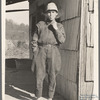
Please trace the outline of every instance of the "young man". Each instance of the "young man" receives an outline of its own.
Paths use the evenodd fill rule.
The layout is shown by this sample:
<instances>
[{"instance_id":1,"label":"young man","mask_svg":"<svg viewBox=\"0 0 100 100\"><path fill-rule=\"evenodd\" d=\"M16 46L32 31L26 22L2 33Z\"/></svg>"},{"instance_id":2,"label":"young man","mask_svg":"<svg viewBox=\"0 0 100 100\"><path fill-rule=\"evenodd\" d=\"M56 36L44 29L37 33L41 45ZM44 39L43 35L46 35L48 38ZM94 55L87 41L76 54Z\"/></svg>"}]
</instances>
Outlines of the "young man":
<instances>
[{"instance_id":1,"label":"young man","mask_svg":"<svg viewBox=\"0 0 100 100\"><path fill-rule=\"evenodd\" d=\"M61 57L59 52L58 47L60 44L64 43L66 37L64 29L62 24L56 22L56 18L58 14L58 9L55 3L51 2L49 3L48 4L46 10L47 20L45 21L40 21L40 22L36 24L36 31L34 32L32 44L33 44L33 51L35 55L33 60L34 64L32 64L32 66L36 65L36 71L35 69L36 77L36 92L37 100L41 100L42 95L43 81L46 75L47 72L48 76L48 85L49 83L48 92L48 100L52 100L52 99L54 95L56 84L56 77L59 71L60 71L61 65Z\"/></svg>"}]
</instances>

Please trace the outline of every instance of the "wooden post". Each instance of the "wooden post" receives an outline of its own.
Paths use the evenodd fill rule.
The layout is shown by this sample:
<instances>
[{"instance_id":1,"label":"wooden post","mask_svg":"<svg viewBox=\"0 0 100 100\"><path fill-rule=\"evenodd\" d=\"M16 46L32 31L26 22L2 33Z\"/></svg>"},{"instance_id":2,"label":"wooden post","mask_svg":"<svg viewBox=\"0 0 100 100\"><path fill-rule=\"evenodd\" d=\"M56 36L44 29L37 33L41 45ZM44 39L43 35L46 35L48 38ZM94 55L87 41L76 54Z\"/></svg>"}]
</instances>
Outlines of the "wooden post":
<instances>
[{"instance_id":1,"label":"wooden post","mask_svg":"<svg viewBox=\"0 0 100 100\"><path fill-rule=\"evenodd\" d=\"M78 84L79 82L78 89L79 87L78 92L78 96L79 94L78 100L82 100L84 98L87 100L90 98L92 99L90 100L92 100L93 92L94 81L92 76L93 74L93 70L89 70L92 69L93 69L93 64L91 62L95 61L91 59L93 59L93 52L90 53L90 51L93 51L93 46L91 46L91 40L90 38L93 31L93 26L91 31L91 25L93 25L93 22L89 23L88 23L90 20L90 18L88 14L91 12L86 8L90 7L91 8L89 4L91 4L91 3L90 1L88 5L88 2L86 0L82 0L81 5L81 22L80 26L81 24L80 39L80 49L79 53L80 51L79 56L79 80ZM90 23L90 27L88 26ZM93 45L93 42L92 43Z\"/></svg>"}]
</instances>

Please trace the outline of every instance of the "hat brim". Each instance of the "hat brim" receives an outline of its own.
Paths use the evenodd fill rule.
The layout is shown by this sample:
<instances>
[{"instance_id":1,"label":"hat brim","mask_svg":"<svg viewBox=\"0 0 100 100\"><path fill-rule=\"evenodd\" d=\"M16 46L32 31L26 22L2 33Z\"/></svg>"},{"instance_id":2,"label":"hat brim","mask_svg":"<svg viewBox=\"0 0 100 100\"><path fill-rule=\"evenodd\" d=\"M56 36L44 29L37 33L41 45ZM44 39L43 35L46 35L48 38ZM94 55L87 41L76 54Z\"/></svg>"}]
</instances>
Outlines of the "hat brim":
<instances>
[{"instance_id":1,"label":"hat brim","mask_svg":"<svg viewBox=\"0 0 100 100\"><path fill-rule=\"evenodd\" d=\"M52 11L56 11L58 14L58 11L54 9L48 9L50 10L46 10L46 12Z\"/></svg>"}]
</instances>

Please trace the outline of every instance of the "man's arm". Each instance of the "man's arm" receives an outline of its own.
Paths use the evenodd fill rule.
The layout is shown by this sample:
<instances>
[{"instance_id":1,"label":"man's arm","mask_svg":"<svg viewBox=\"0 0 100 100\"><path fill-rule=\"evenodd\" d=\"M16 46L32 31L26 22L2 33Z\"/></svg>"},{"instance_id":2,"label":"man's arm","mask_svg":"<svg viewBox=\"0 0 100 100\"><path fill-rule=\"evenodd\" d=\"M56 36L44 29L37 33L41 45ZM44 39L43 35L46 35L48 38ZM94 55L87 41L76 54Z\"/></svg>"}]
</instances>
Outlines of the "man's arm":
<instances>
[{"instance_id":1,"label":"man's arm","mask_svg":"<svg viewBox=\"0 0 100 100\"><path fill-rule=\"evenodd\" d=\"M55 30L55 35L59 43L64 43L66 38L65 29L64 31L63 25L61 25L56 29Z\"/></svg>"},{"instance_id":2,"label":"man's arm","mask_svg":"<svg viewBox=\"0 0 100 100\"><path fill-rule=\"evenodd\" d=\"M31 44L32 44L33 52L37 50L38 44L37 46L38 36L38 29L37 26L34 32Z\"/></svg>"},{"instance_id":3,"label":"man's arm","mask_svg":"<svg viewBox=\"0 0 100 100\"><path fill-rule=\"evenodd\" d=\"M60 44L65 42L66 36L64 28L62 24L58 24L57 26L57 22L55 20L51 22L51 24L54 30L54 33L55 37Z\"/></svg>"}]
</instances>

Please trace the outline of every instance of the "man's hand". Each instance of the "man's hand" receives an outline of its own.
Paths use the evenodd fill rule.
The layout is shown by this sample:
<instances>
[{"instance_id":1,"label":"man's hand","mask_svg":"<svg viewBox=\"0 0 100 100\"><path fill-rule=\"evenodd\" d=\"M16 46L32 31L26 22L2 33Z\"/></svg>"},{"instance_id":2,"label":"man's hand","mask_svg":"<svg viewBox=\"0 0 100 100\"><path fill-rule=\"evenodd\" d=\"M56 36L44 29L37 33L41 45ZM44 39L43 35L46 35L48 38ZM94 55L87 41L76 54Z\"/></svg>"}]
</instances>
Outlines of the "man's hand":
<instances>
[{"instance_id":1,"label":"man's hand","mask_svg":"<svg viewBox=\"0 0 100 100\"><path fill-rule=\"evenodd\" d=\"M35 52L38 50L38 47L32 47L34 53Z\"/></svg>"},{"instance_id":2,"label":"man's hand","mask_svg":"<svg viewBox=\"0 0 100 100\"><path fill-rule=\"evenodd\" d=\"M37 51L38 47L37 42L35 41L33 41L31 42L32 46L33 52Z\"/></svg>"},{"instance_id":3,"label":"man's hand","mask_svg":"<svg viewBox=\"0 0 100 100\"><path fill-rule=\"evenodd\" d=\"M51 22L51 24L56 31L58 28L57 23L55 20Z\"/></svg>"}]
</instances>

